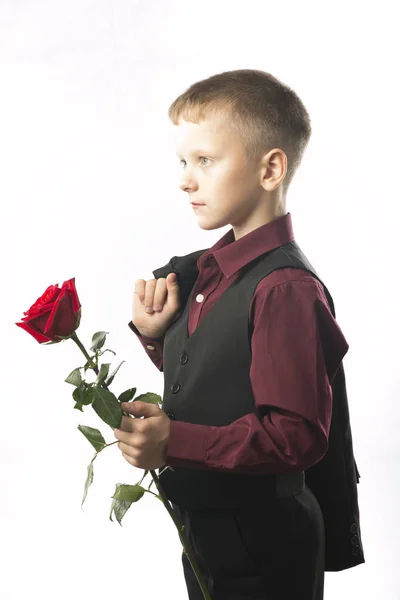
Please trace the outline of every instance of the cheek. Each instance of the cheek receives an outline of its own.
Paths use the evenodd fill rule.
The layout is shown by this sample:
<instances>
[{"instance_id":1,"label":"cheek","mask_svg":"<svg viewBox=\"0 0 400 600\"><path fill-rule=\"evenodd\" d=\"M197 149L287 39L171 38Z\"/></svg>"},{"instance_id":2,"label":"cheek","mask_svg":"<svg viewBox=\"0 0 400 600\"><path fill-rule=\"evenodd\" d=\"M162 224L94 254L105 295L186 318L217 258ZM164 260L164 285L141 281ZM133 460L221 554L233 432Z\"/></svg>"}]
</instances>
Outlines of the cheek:
<instances>
[{"instance_id":1,"label":"cheek","mask_svg":"<svg viewBox=\"0 0 400 600\"><path fill-rule=\"evenodd\" d=\"M215 171L209 181L212 182L213 189L220 195L221 194L220 198L223 198L234 193L237 188L241 188L243 185L243 178L242 174L238 172L231 168L222 168Z\"/></svg>"},{"instance_id":2,"label":"cheek","mask_svg":"<svg viewBox=\"0 0 400 600\"><path fill-rule=\"evenodd\" d=\"M213 170L203 181L203 189L210 194L210 200L216 203L221 210L229 210L234 206L240 204L247 198L253 194L254 190L254 177L250 178L248 172L239 166L223 165Z\"/></svg>"},{"instance_id":3,"label":"cheek","mask_svg":"<svg viewBox=\"0 0 400 600\"><path fill-rule=\"evenodd\" d=\"M224 178L221 182L220 190L222 194L222 198L226 199L229 204L233 204L241 201L250 191L250 183L248 178L244 173L238 172L229 172Z\"/></svg>"}]
</instances>

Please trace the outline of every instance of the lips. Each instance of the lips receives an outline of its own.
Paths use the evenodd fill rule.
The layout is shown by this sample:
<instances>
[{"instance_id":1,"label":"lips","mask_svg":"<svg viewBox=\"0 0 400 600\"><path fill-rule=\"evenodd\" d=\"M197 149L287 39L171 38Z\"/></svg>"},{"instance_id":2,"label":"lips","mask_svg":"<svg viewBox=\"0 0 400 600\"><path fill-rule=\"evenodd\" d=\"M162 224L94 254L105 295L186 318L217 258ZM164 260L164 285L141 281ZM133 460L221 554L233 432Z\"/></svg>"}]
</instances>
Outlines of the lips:
<instances>
[{"instance_id":1,"label":"lips","mask_svg":"<svg viewBox=\"0 0 400 600\"><path fill-rule=\"evenodd\" d=\"M195 203L191 203L192 206L203 206L204 204Z\"/></svg>"}]
</instances>

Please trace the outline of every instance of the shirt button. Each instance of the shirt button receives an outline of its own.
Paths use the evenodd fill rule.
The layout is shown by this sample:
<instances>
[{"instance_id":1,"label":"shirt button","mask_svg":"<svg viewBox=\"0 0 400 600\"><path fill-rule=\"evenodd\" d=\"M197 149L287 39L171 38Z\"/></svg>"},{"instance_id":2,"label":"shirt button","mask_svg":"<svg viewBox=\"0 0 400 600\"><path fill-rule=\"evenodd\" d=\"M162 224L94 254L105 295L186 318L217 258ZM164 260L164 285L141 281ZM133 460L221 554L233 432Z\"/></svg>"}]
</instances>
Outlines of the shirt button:
<instances>
[{"instance_id":1,"label":"shirt button","mask_svg":"<svg viewBox=\"0 0 400 600\"><path fill-rule=\"evenodd\" d=\"M175 383L171 386L170 390L171 388L172 393L177 393L179 390L181 386L179 385L181 384L177 384Z\"/></svg>"},{"instance_id":2,"label":"shirt button","mask_svg":"<svg viewBox=\"0 0 400 600\"><path fill-rule=\"evenodd\" d=\"M204 296L202 294L198 294L196 297L196 301L200 303L201 302L204 300Z\"/></svg>"},{"instance_id":3,"label":"shirt button","mask_svg":"<svg viewBox=\"0 0 400 600\"><path fill-rule=\"evenodd\" d=\"M148 348L146 349L153 350L156 348L152 345L147 345L146 347Z\"/></svg>"},{"instance_id":4,"label":"shirt button","mask_svg":"<svg viewBox=\"0 0 400 600\"><path fill-rule=\"evenodd\" d=\"M181 354L180 359L181 364L186 364L188 360L188 355L186 353L182 353L184 354Z\"/></svg>"}]
</instances>

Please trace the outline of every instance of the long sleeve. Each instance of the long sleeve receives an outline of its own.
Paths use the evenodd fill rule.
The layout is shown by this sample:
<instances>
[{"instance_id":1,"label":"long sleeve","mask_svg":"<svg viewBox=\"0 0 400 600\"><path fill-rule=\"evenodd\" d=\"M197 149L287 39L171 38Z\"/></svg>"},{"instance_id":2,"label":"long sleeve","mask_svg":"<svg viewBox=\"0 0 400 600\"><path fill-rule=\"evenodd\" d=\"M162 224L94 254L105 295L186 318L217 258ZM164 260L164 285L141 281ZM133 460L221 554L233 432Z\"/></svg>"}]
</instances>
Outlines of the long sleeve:
<instances>
[{"instance_id":1,"label":"long sleeve","mask_svg":"<svg viewBox=\"0 0 400 600\"><path fill-rule=\"evenodd\" d=\"M226 426L219 427L188 423L172 420L166 459L166 465L257 474L279 473L306 469L320 460L328 450L328 438L332 412L332 390L330 384L349 346L330 310L321 284L314 278L297 272L296 277L269 288L260 286L256 291L254 306L254 329L252 337L252 358L250 378L255 400L255 412L244 416Z\"/></svg>"},{"instance_id":2,"label":"long sleeve","mask_svg":"<svg viewBox=\"0 0 400 600\"><path fill-rule=\"evenodd\" d=\"M146 336L142 336L131 320L128 325L135 334L139 340L145 350L147 354L150 358L159 371L163 372L163 346L164 336L157 338L151 338Z\"/></svg>"}]
</instances>

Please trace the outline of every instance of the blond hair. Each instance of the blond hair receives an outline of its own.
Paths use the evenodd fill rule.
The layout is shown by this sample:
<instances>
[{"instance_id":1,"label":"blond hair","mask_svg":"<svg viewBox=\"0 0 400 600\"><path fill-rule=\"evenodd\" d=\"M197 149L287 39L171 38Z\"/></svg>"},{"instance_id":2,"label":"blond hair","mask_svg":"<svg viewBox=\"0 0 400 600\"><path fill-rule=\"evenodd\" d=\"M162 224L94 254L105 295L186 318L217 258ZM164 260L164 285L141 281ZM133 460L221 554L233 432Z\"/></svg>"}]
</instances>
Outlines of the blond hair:
<instances>
[{"instance_id":1,"label":"blond hair","mask_svg":"<svg viewBox=\"0 0 400 600\"><path fill-rule=\"evenodd\" d=\"M207 118L222 118L224 124L236 131L242 138L247 159L251 162L260 160L262 156L274 148L279 148L284 151L287 157L287 173L282 183L285 194L300 163L311 135L310 117L303 103L294 91L270 74L260 70L248 69L239 69L220 73L194 83L173 102L168 110L168 116L174 125L178 125L181 118L187 121L198 123Z\"/></svg>"}]
</instances>

